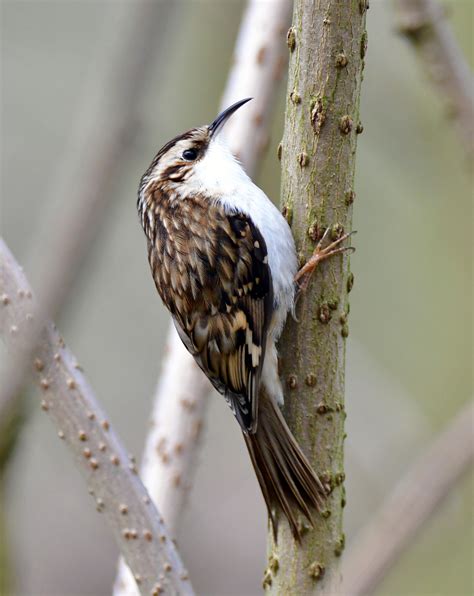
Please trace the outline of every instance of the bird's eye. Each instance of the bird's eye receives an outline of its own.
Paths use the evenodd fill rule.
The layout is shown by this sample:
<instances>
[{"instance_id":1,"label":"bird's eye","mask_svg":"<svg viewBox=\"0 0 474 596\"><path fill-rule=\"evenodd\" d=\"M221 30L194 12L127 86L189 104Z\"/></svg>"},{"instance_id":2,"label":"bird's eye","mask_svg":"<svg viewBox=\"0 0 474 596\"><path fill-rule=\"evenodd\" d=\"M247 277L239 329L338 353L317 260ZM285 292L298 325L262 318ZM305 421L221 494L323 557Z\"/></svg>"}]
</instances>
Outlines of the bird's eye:
<instances>
[{"instance_id":1,"label":"bird's eye","mask_svg":"<svg viewBox=\"0 0 474 596\"><path fill-rule=\"evenodd\" d=\"M197 150L193 148L190 149L185 149L187 150L183 151L182 158L186 160L187 161L193 161L197 158L198 154Z\"/></svg>"}]
</instances>

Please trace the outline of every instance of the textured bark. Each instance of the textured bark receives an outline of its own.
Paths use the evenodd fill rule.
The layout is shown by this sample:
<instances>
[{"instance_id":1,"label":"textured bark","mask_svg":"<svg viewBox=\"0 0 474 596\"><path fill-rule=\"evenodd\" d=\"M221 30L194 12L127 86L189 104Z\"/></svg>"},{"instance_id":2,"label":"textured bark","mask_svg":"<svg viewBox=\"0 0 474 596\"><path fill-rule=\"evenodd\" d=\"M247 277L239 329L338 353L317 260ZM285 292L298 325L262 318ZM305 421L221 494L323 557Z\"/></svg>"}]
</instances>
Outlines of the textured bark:
<instances>
[{"instance_id":1,"label":"textured bark","mask_svg":"<svg viewBox=\"0 0 474 596\"><path fill-rule=\"evenodd\" d=\"M41 391L41 408L50 418L57 429L59 438L67 445L88 485L90 495L94 499L97 511L102 513L113 533L117 546L133 572L142 594L176 594L192 596L194 593L187 574L171 536L138 476L135 462L129 456L96 399L79 365L52 323L40 319L41 313L23 272L0 237L0 336L14 359L31 353L29 327L37 322L41 330L41 340L35 348L30 366L33 370L33 384Z\"/></svg>"},{"instance_id":2,"label":"textured bark","mask_svg":"<svg viewBox=\"0 0 474 596\"><path fill-rule=\"evenodd\" d=\"M291 225L302 262L308 258L327 227L331 227L331 237L335 239L351 228L356 142L357 136L362 130L359 120L360 87L367 43L365 27L366 1L318 0L296 0L292 26L288 34L290 57L288 94L284 137L279 151L282 162L282 207ZM348 295L353 283L348 256L344 253L325 261L314 274L307 291L300 299L297 310L298 323L289 319L280 346L283 380L286 390L285 415L297 439L330 492L326 509L321 516L315 515L315 528L307 527L301 545L294 541L286 521L280 516L277 543L269 537L269 564L264 577L264 585L273 594L338 593L340 585L339 558L344 547L342 512L345 501L343 456L344 418L345 339L348 334Z\"/></svg>"}]
</instances>

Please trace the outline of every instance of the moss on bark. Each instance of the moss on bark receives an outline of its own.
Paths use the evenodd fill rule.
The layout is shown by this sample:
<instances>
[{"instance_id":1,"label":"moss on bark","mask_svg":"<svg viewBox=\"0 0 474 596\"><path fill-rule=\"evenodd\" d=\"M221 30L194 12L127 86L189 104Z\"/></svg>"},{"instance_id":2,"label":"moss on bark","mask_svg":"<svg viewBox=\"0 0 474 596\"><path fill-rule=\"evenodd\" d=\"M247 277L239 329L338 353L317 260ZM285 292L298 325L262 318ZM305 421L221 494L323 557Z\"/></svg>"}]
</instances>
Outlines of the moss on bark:
<instances>
[{"instance_id":1,"label":"moss on bark","mask_svg":"<svg viewBox=\"0 0 474 596\"><path fill-rule=\"evenodd\" d=\"M308 258L327 227L331 226L331 237L335 238L351 229L356 141L362 129L359 119L360 90L367 40L365 28L366 0L296 0L288 42L290 54L289 76L284 137L281 146L282 176L282 208L289 218L302 263ZM281 340L282 375L286 394L285 415L296 437L323 481L331 490L326 510L315 518L315 528L307 527L301 545L295 543L285 520L280 516L277 543L269 536L269 565L265 573L264 586L273 594L308 594L318 591L329 593L337 592L340 577L338 560L344 548L342 513L345 503L343 454L344 420L345 341L349 331L349 312L348 293L352 287L353 277L349 270L349 260L347 254L334 257L323 263L314 274L307 292L300 298L297 311L299 323L289 320Z\"/></svg>"}]
</instances>

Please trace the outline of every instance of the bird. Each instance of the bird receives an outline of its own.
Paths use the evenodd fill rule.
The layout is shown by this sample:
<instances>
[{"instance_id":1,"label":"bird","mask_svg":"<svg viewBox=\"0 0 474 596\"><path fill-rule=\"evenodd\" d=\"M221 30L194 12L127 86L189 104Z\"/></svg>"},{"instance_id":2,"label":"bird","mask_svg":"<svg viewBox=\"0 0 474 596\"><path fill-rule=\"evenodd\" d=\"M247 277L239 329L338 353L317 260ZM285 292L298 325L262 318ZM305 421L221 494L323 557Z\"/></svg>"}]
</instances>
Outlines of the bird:
<instances>
[{"instance_id":1,"label":"bird","mask_svg":"<svg viewBox=\"0 0 474 596\"><path fill-rule=\"evenodd\" d=\"M329 227L308 261L299 271L295 244L288 222L263 191L250 179L220 134L227 120L252 98L246 98L235 103L220 113L211 124L193 128L173 138L161 148L140 180L137 205L140 220L146 237L149 264L157 291L170 313L179 337L216 390L223 395L240 426L266 505L275 537L279 511L285 516L295 539L301 540L301 514L314 526L314 511L322 512L327 491L291 432L280 409L284 402L284 394L278 371L277 343L288 315L294 308L298 285L305 288L313 270L324 259L352 248L340 245L351 234L345 234L325 247Z\"/></svg>"}]
</instances>

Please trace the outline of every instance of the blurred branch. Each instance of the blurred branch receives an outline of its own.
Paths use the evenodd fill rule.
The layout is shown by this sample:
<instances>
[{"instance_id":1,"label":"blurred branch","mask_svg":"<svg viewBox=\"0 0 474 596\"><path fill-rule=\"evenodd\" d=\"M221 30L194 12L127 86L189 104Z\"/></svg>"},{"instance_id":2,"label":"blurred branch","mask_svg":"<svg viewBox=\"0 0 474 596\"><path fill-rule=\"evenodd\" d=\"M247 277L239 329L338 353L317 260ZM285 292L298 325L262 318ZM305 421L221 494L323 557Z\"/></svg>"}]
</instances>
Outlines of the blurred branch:
<instances>
[{"instance_id":1,"label":"blurred branch","mask_svg":"<svg viewBox=\"0 0 474 596\"><path fill-rule=\"evenodd\" d=\"M77 362L52 324L40 323L41 339L34 352L34 383L42 393L41 407L51 418L58 430L59 438L66 442L87 482L99 512L103 512L113 532L117 545L132 570L144 594L159 593L157 585L178 594L193 594L187 575L170 535L138 476L134 462L130 459L104 413L99 406ZM28 328L40 315L25 276L4 242L0 238L0 333L14 356L30 354Z\"/></svg>"},{"instance_id":2,"label":"blurred branch","mask_svg":"<svg viewBox=\"0 0 474 596\"><path fill-rule=\"evenodd\" d=\"M359 121L359 103L366 45L366 0L348 3L337 0L295 0L293 23L287 38L290 54L285 126L281 150L282 171L281 202L292 230L301 261L307 260L328 228L333 241L351 229L357 135L363 131ZM318 267L307 290L301 295L297 310L298 323L289 316L279 346L281 361L281 375L286 385L285 417L298 442L328 489L326 509L314 519L314 527L301 521L302 541L296 542L287 521L280 516L276 537L269 531L269 564L264 576L264 584L269 594L338 594L340 586L340 556L345 546L342 521L344 502L345 339L349 333L348 319L349 311L348 295L353 281L347 254L333 257Z\"/></svg>"},{"instance_id":3,"label":"blurred branch","mask_svg":"<svg viewBox=\"0 0 474 596\"><path fill-rule=\"evenodd\" d=\"M171 535L176 536L185 499L191 483L194 466L197 456L197 443L201 433L202 423L206 405L206 398L210 390L208 381L184 347L173 326L168 335L161 375L156 390L151 421L151 427L146 440L142 461L140 474L152 500L160 511ZM129 568L121 556L118 565L118 569L113 592L115 596L130 596L138 593L138 589Z\"/></svg>"},{"instance_id":4,"label":"blurred branch","mask_svg":"<svg viewBox=\"0 0 474 596\"><path fill-rule=\"evenodd\" d=\"M474 419L474 402L470 401L454 418L411 467L369 523L355 539L344 563L344 584L342 593L352 596L363 596L374 593L380 583L397 562L400 556L412 542L415 537L472 465L474 457L473 425Z\"/></svg>"},{"instance_id":5,"label":"blurred branch","mask_svg":"<svg viewBox=\"0 0 474 596\"><path fill-rule=\"evenodd\" d=\"M237 111L222 130L233 153L238 157L249 176L253 176L261 162L269 143L269 132L278 86L286 72L287 58L285 39L290 21L292 0L273 0L269 3L258 0L249 0L241 24L234 53L232 66L221 101L221 110L243 97L254 97L242 112Z\"/></svg>"},{"instance_id":6,"label":"blurred branch","mask_svg":"<svg viewBox=\"0 0 474 596\"><path fill-rule=\"evenodd\" d=\"M185 348L171 324L166 343L167 347L154 400L152 427L146 442L141 473L152 498L160 510L171 532L176 534L187 492L191 483L197 455L197 445L208 395L211 390L210 384ZM238 156L250 176L255 172L268 145L269 129L277 88L285 69L286 57L284 38L289 23L291 0L274 0L270 3L257 0L249 0L240 28L232 67L221 103L222 108L247 96L255 98L241 114L236 113L226 126L224 132L233 153ZM114 591L115 596L135 594L134 583L124 564L121 560Z\"/></svg>"},{"instance_id":7,"label":"blurred branch","mask_svg":"<svg viewBox=\"0 0 474 596\"><path fill-rule=\"evenodd\" d=\"M160 32L172 3L137 0L125 4L118 10L114 7L107 20L108 36L113 42L105 58L94 65L94 72L84 95L80 113L75 119L69 147L60 165L50 201L56 213L54 220L40 238L34 240L36 257L31 268L38 276L38 300L42 315L38 320L57 316L68 296L85 255L100 226L118 174L121 158L137 128L137 103L146 82L149 69L156 56L155 47L162 36ZM0 390L0 422L6 418L25 381L31 356L42 328L34 323L30 328L29 350L7 370L6 378Z\"/></svg>"},{"instance_id":8,"label":"blurred branch","mask_svg":"<svg viewBox=\"0 0 474 596\"><path fill-rule=\"evenodd\" d=\"M164 519L171 534L176 537L178 527L187 493L189 489L197 453L197 445L201 432L205 412L206 398L210 391L209 381L201 371L193 366L183 365L183 361L171 356L180 352L182 342L176 333L170 333L165 351L165 363L157 385L151 421L151 429L147 437L142 461L141 474L145 484Z\"/></svg>"},{"instance_id":9,"label":"blurred branch","mask_svg":"<svg viewBox=\"0 0 474 596\"><path fill-rule=\"evenodd\" d=\"M448 102L449 112L453 119L471 164L474 156L474 84L473 77L468 64L445 17L444 10L436 0L394 0L399 14L399 29L407 38L417 52L423 67L427 70L437 93Z\"/></svg>"}]
</instances>

